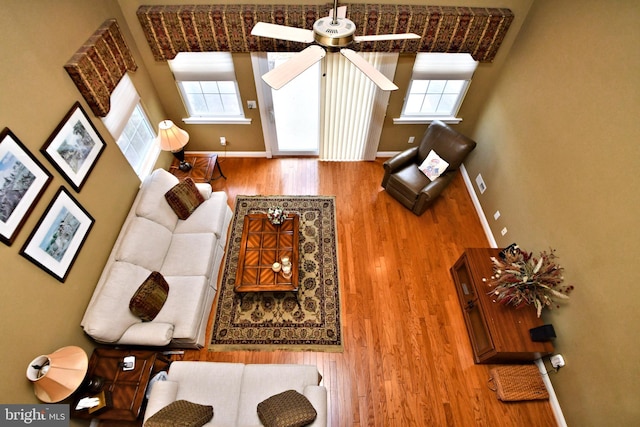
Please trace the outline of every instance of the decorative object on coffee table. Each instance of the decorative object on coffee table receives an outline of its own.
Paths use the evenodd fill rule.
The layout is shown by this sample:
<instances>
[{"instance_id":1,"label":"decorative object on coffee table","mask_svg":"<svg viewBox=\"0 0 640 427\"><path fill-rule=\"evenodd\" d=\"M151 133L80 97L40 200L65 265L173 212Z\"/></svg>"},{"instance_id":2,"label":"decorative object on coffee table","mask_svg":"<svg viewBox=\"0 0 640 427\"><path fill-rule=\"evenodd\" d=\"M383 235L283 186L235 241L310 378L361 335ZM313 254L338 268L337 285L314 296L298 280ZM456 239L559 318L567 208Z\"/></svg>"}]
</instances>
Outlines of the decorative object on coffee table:
<instances>
[{"instance_id":1,"label":"decorative object on coffee table","mask_svg":"<svg viewBox=\"0 0 640 427\"><path fill-rule=\"evenodd\" d=\"M235 203L235 209L223 271L214 316L210 349L216 351L247 350L268 350L277 349L297 351L342 351L341 304L337 254L335 200L334 196L237 196ZM249 292L240 296L234 291L245 216L251 214L265 214L269 208L276 205L281 206L289 213L299 215L298 302L293 292ZM266 270L269 274L275 275L269 263Z\"/></svg>"},{"instance_id":2,"label":"decorative object on coffee table","mask_svg":"<svg viewBox=\"0 0 640 427\"><path fill-rule=\"evenodd\" d=\"M177 126L170 120L162 120L158 126L158 136L156 137L156 141L162 150L172 152L176 158L180 161L179 169L183 171L187 171L191 169L192 165L185 161L184 148L189 140L189 134L185 131Z\"/></svg>"},{"instance_id":3,"label":"decorative object on coffee table","mask_svg":"<svg viewBox=\"0 0 640 427\"><path fill-rule=\"evenodd\" d=\"M270 207L267 212L267 216L272 225L281 225L286 218L286 214L281 206L273 206L275 207Z\"/></svg>"}]
</instances>

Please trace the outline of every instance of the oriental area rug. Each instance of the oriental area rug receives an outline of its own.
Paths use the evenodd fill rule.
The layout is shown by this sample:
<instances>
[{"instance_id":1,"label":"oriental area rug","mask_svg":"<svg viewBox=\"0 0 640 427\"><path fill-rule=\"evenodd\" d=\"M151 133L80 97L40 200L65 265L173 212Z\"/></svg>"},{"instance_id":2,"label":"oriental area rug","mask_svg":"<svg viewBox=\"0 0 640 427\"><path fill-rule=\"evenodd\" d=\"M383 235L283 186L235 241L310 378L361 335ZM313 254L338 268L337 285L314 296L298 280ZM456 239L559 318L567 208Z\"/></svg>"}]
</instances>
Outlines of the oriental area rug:
<instances>
[{"instance_id":1,"label":"oriental area rug","mask_svg":"<svg viewBox=\"0 0 640 427\"><path fill-rule=\"evenodd\" d=\"M337 250L335 196L237 196L220 287L216 304L209 349L213 351L264 350L313 351L336 352L343 351ZM281 206L286 213L297 213L299 217L299 284L297 300L294 292L251 292L237 294L234 289L245 214L266 213L270 207Z\"/></svg>"}]
</instances>

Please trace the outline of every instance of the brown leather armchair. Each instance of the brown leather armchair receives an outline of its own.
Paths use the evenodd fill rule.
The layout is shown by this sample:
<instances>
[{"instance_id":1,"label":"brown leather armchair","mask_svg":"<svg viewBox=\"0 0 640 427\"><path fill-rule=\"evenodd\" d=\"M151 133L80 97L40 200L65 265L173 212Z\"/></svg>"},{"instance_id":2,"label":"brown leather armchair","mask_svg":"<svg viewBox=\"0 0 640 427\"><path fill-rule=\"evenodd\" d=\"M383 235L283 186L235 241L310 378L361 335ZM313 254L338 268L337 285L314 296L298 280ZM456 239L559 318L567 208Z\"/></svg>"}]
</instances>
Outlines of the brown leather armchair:
<instances>
[{"instance_id":1,"label":"brown leather armchair","mask_svg":"<svg viewBox=\"0 0 640 427\"><path fill-rule=\"evenodd\" d=\"M463 160L476 147L476 142L456 131L441 121L435 121L430 124L418 145L398 154L384 163L384 174L382 185L388 193L417 215L421 215L436 199L453 178ZM444 173L432 181L418 168L428 155L432 149L449 164Z\"/></svg>"}]
</instances>

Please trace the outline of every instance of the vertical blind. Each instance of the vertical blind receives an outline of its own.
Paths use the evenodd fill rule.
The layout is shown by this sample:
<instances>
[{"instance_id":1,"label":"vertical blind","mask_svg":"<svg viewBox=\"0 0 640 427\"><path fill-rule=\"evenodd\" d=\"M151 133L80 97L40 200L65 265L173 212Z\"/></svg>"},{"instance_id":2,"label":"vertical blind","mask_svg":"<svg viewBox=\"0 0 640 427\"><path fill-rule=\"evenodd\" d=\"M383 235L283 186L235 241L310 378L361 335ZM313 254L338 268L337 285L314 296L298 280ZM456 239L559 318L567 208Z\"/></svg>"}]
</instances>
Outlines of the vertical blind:
<instances>
[{"instance_id":1,"label":"vertical blind","mask_svg":"<svg viewBox=\"0 0 640 427\"><path fill-rule=\"evenodd\" d=\"M326 161L343 161L374 160L382 127L389 93L379 90L376 85L339 53L328 53L325 58L326 74L322 90L322 118L319 159ZM390 53L367 52L360 55L392 80L397 62L398 54Z\"/></svg>"}]
</instances>

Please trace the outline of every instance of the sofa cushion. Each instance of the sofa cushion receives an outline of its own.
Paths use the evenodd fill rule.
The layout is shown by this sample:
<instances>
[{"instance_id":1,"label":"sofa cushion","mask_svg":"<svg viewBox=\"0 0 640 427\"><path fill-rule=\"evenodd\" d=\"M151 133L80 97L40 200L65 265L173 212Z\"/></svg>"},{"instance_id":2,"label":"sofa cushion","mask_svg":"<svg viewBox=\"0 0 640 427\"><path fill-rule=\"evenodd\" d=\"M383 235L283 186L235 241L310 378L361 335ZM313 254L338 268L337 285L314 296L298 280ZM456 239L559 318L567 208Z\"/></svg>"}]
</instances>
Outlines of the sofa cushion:
<instances>
[{"instance_id":1,"label":"sofa cushion","mask_svg":"<svg viewBox=\"0 0 640 427\"><path fill-rule=\"evenodd\" d=\"M209 276L217 239L214 234L210 233L174 234L172 238L161 268L161 273L166 276L180 276L184 275L203 276Z\"/></svg>"},{"instance_id":2,"label":"sofa cushion","mask_svg":"<svg viewBox=\"0 0 640 427\"><path fill-rule=\"evenodd\" d=\"M126 302L127 295L132 295L140 285L152 272L140 266L125 262L114 262L109 269L105 281L93 303L88 307L83 322L84 331L98 341L110 343L118 341L126 330L134 324L142 321L132 314Z\"/></svg>"},{"instance_id":3,"label":"sofa cushion","mask_svg":"<svg viewBox=\"0 0 640 427\"><path fill-rule=\"evenodd\" d=\"M450 164L443 159L432 149L419 167L420 171L426 175L429 180L433 181L439 177L446 170L449 165Z\"/></svg>"},{"instance_id":4,"label":"sofa cushion","mask_svg":"<svg viewBox=\"0 0 640 427\"><path fill-rule=\"evenodd\" d=\"M311 385L318 385L320 378L316 367L311 365L279 364L250 364L245 366L242 382L242 396L238 413L238 425L259 425L260 421L256 410L258 403L274 395L287 390L294 390L303 394L305 387Z\"/></svg>"},{"instance_id":5,"label":"sofa cushion","mask_svg":"<svg viewBox=\"0 0 640 427\"><path fill-rule=\"evenodd\" d=\"M179 179L167 171L162 169L156 169L152 174L145 179L140 190L139 200L135 210L136 215L150 220L162 225L170 231L173 231L179 218L166 201L164 194L174 186L179 183Z\"/></svg>"},{"instance_id":6,"label":"sofa cushion","mask_svg":"<svg viewBox=\"0 0 640 427\"><path fill-rule=\"evenodd\" d=\"M240 425L237 420L241 386L244 369L244 365L240 363L208 362L195 361L177 361L172 363L168 375L168 380L180 383L177 394L176 399L183 399L198 403L212 405L215 409L215 415L211 425L220 426L235 426ZM256 412L256 405L252 409L257 421L253 426L260 426Z\"/></svg>"},{"instance_id":7,"label":"sofa cushion","mask_svg":"<svg viewBox=\"0 0 640 427\"><path fill-rule=\"evenodd\" d=\"M173 339L184 339L196 341L197 337L199 325L203 318L205 308L204 304L207 299L207 293L212 291L205 276L164 276L171 290L163 307L153 322L164 322L174 324Z\"/></svg>"},{"instance_id":8,"label":"sofa cushion","mask_svg":"<svg viewBox=\"0 0 640 427\"><path fill-rule=\"evenodd\" d=\"M212 405L203 405L183 400L177 400L163 408L148 419L144 424L145 427L201 427L212 419L214 413Z\"/></svg>"},{"instance_id":9,"label":"sofa cushion","mask_svg":"<svg viewBox=\"0 0 640 427\"><path fill-rule=\"evenodd\" d=\"M314 421L317 416L317 412L306 397L294 390L288 390L270 397L257 405L257 412L260 419L265 427L302 427L309 424Z\"/></svg>"},{"instance_id":10,"label":"sofa cushion","mask_svg":"<svg viewBox=\"0 0 640 427\"><path fill-rule=\"evenodd\" d=\"M174 233L197 233L206 232L215 233L216 237L220 238L225 234L226 230L224 230L225 220L227 213L229 209L227 203L228 198L226 192L213 192L210 197L195 210L187 220L179 220L175 227Z\"/></svg>"},{"instance_id":11,"label":"sofa cushion","mask_svg":"<svg viewBox=\"0 0 640 427\"><path fill-rule=\"evenodd\" d=\"M158 271L153 271L145 280L136 291L130 300L129 304L129 308L134 315L138 317L144 322L153 320L161 310L167 298L169 291L169 287L163 276Z\"/></svg>"},{"instance_id":12,"label":"sofa cushion","mask_svg":"<svg viewBox=\"0 0 640 427\"><path fill-rule=\"evenodd\" d=\"M129 223L122 240L116 252L115 257L116 261L124 261L141 266L152 271L160 271L171 242L172 234L168 229L154 222L144 218L136 217Z\"/></svg>"},{"instance_id":13,"label":"sofa cushion","mask_svg":"<svg viewBox=\"0 0 640 427\"><path fill-rule=\"evenodd\" d=\"M198 206L203 203L205 199L198 190L194 182L191 178L188 177L174 186L164 194L165 199L180 220L186 220Z\"/></svg>"}]
</instances>

